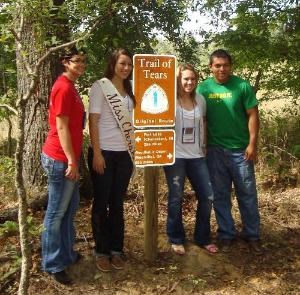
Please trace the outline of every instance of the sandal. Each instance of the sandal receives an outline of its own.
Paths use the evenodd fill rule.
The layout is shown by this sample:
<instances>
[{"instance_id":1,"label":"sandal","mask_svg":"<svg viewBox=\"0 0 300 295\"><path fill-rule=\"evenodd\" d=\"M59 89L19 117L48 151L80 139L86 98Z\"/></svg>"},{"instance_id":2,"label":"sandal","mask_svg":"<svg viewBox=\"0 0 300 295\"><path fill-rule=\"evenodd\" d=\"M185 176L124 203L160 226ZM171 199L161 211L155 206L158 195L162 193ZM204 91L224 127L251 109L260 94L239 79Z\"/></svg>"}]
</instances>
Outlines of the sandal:
<instances>
[{"instance_id":1,"label":"sandal","mask_svg":"<svg viewBox=\"0 0 300 295\"><path fill-rule=\"evenodd\" d=\"M185 253L185 249L183 245L179 244L171 244L171 247L174 252L179 255L184 255Z\"/></svg>"},{"instance_id":2,"label":"sandal","mask_svg":"<svg viewBox=\"0 0 300 295\"><path fill-rule=\"evenodd\" d=\"M218 247L214 244L207 244L209 245L204 245L203 248L207 250L210 254L214 254L218 252Z\"/></svg>"}]
</instances>

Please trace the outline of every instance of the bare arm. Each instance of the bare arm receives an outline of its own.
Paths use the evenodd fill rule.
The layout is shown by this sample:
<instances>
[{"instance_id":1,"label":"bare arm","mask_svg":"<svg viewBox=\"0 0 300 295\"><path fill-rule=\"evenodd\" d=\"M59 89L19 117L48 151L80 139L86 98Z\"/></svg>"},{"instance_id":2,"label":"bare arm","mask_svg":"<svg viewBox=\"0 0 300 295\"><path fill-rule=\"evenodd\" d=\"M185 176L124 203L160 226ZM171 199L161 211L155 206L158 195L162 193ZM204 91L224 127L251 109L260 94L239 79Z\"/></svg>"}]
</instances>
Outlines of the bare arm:
<instances>
[{"instance_id":1,"label":"bare arm","mask_svg":"<svg viewBox=\"0 0 300 295\"><path fill-rule=\"evenodd\" d=\"M74 152L72 144L70 132L69 127L69 117L65 116L57 116L56 119L56 126L61 146L68 160L68 167L66 171L66 177L72 180L79 180L80 176L76 158Z\"/></svg>"},{"instance_id":2,"label":"bare arm","mask_svg":"<svg viewBox=\"0 0 300 295\"><path fill-rule=\"evenodd\" d=\"M248 120L248 126L250 138L249 139L249 144L246 149L245 154L245 159L247 160L251 160L256 161L257 155L257 145L259 129L259 119L258 108L257 106L255 107L247 110Z\"/></svg>"},{"instance_id":3,"label":"bare arm","mask_svg":"<svg viewBox=\"0 0 300 295\"><path fill-rule=\"evenodd\" d=\"M93 168L97 173L102 174L104 173L104 169L106 168L105 161L100 148L99 139L98 121L100 120L100 114L92 113L89 116L89 130L91 143L94 155L93 156Z\"/></svg>"}]
</instances>

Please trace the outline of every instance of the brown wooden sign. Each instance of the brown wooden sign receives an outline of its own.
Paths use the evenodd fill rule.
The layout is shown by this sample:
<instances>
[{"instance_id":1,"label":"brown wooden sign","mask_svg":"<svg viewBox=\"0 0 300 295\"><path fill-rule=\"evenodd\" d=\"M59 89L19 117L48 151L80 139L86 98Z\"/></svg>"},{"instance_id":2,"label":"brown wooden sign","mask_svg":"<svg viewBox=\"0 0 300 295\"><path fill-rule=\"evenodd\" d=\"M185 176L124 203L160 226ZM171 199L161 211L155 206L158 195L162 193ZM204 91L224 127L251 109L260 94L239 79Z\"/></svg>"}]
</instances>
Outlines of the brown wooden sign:
<instances>
[{"instance_id":1,"label":"brown wooden sign","mask_svg":"<svg viewBox=\"0 0 300 295\"><path fill-rule=\"evenodd\" d=\"M135 155L135 162L136 166L140 167L151 166L157 166L170 165L174 163L175 159L175 134L174 130L161 129L163 130L136 130L135 133L136 148Z\"/></svg>"},{"instance_id":2,"label":"brown wooden sign","mask_svg":"<svg viewBox=\"0 0 300 295\"><path fill-rule=\"evenodd\" d=\"M133 59L134 68L133 73L133 90L137 103L133 113L133 123L136 128L143 127L171 127L175 125L176 77L176 57L171 55L156 55L136 54Z\"/></svg>"}]
</instances>

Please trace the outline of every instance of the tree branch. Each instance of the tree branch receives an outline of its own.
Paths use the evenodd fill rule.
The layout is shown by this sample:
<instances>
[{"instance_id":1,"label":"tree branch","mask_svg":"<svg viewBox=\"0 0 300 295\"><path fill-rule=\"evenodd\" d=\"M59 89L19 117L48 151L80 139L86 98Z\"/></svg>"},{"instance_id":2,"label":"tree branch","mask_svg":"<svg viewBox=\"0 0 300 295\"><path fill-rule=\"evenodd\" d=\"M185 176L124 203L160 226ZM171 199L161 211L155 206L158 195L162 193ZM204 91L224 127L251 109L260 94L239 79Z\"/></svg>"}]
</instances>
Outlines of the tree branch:
<instances>
[{"instance_id":1,"label":"tree branch","mask_svg":"<svg viewBox=\"0 0 300 295\"><path fill-rule=\"evenodd\" d=\"M47 53L40 58L37 63L36 67L40 67L41 64L47 59L49 55L57 51L66 47L71 46L79 42L80 41L87 39L91 34L98 26L101 22L105 20L107 16L111 16L113 14L111 10L108 11L110 12L106 14L103 16L98 18L98 19L93 25L90 29L89 31L88 31L80 37L72 41L59 45L55 47L50 48Z\"/></svg>"},{"instance_id":2,"label":"tree branch","mask_svg":"<svg viewBox=\"0 0 300 295\"><path fill-rule=\"evenodd\" d=\"M26 70L29 75L32 75L33 73L33 72L28 61L22 54L22 50L23 48L19 34L13 29L11 29L11 32L15 38L18 48L18 50L20 53L22 57Z\"/></svg>"},{"instance_id":3,"label":"tree branch","mask_svg":"<svg viewBox=\"0 0 300 295\"><path fill-rule=\"evenodd\" d=\"M262 75L262 71L261 67L258 71L257 75L256 76L254 88L255 93L257 93L258 89L259 91L260 82Z\"/></svg>"},{"instance_id":4,"label":"tree branch","mask_svg":"<svg viewBox=\"0 0 300 295\"><path fill-rule=\"evenodd\" d=\"M102 22L109 16L111 16L114 14L111 7L110 7L107 14L104 15L100 17L96 21L89 30L80 37L72 41L50 48L37 62L35 66L33 71L29 72L33 77L27 92L22 98L22 101L25 102L30 98L34 90L36 83L38 79L38 73L41 66L44 61L53 53L66 47L71 46L79 42L80 41L87 39L92 33L99 25Z\"/></svg>"},{"instance_id":5,"label":"tree branch","mask_svg":"<svg viewBox=\"0 0 300 295\"><path fill-rule=\"evenodd\" d=\"M295 160L298 160L298 158L286 150L276 145L270 144L268 144L266 145L272 148L276 149L287 154L291 158Z\"/></svg>"},{"instance_id":6,"label":"tree branch","mask_svg":"<svg viewBox=\"0 0 300 295\"><path fill-rule=\"evenodd\" d=\"M11 106L7 104L0 104L0 108L5 108L9 110L15 114L16 116L18 114L17 110Z\"/></svg>"}]
</instances>

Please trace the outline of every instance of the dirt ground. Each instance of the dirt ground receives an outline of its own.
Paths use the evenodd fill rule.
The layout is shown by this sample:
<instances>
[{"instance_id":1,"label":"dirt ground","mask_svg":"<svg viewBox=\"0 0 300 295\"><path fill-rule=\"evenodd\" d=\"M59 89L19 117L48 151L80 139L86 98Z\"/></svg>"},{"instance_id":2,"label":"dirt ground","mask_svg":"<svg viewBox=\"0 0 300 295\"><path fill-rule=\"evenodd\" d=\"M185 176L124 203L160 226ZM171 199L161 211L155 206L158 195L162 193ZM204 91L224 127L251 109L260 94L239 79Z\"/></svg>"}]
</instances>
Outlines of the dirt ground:
<instances>
[{"instance_id":1,"label":"dirt ground","mask_svg":"<svg viewBox=\"0 0 300 295\"><path fill-rule=\"evenodd\" d=\"M165 233L166 211L166 189L163 185L160 189L159 204L159 214L158 257L154 263L150 264L144 259L143 246L143 199L141 194L134 194L125 201L126 226L125 241L126 266L124 270L114 270L109 273L103 273L96 269L92 253L93 245L90 224L90 201L82 202L76 219L77 235L76 247L84 257L75 265L71 266L68 270L75 283L69 287L58 284L48 275L42 272L40 266L40 248L39 237L35 236L32 240L33 266L31 272L29 294L91 294L202 294L208 295L227 294L252 294L300 294L300 198L300 189L295 188L284 190L259 192L262 240L265 255L257 256L250 252L246 243L240 240L236 241L231 252L212 255L205 250L196 246L192 241L194 221L195 203L193 194L188 187L184 202L184 221L188 239L186 255L182 256L175 255L171 250ZM16 235L0 239L0 250L2 254L20 251ZM0 290L0 294L17 294L18 274L3 282ZM0 273L2 277L11 271L12 262L1 263ZM233 204L233 213L239 230L241 225L235 198ZM45 212L36 212L34 216L40 223ZM215 216L212 216L212 230L214 235L216 229Z\"/></svg>"}]
</instances>

